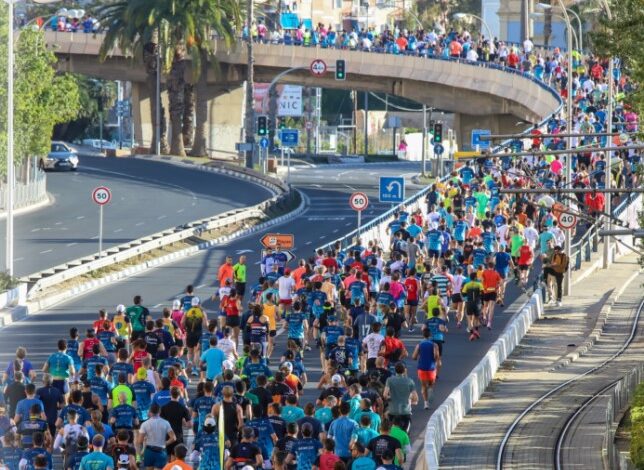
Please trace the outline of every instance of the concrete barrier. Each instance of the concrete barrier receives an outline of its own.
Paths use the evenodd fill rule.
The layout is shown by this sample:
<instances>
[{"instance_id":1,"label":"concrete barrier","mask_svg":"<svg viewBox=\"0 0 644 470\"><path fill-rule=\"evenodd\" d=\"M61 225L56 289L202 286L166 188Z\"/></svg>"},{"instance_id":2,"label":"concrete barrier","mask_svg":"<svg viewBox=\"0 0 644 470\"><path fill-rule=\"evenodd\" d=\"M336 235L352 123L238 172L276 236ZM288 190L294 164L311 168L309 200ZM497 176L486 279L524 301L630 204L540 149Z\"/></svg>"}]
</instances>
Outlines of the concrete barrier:
<instances>
[{"instance_id":1,"label":"concrete barrier","mask_svg":"<svg viewBox=\"0 0 644 470\"><path fill-rule=\"evenodd\" d=\"M18 304L22 304L25 302L27 293L27 283L21 283L14 288L6 290L7 291L0 292L0 310L7 308L12 307Z\"/></svg>"},{"instance_id":2,"label":"concrete barrier","mask_svg":"<svg viewBox=\"0 0 644 470\"><path fill-rule=\"evenodd\" d=\"M442 448L452 432L481 396L495 375L499 367L508 357L526 334L533 322L543 315L542 293L538 290L522 307L482 359L466 378L452 392L436 411L432 414L426 428L424 446L425 457L424 462L419 466L432 470L439 469L439 461Z\"/></svg>"}]
</instances>

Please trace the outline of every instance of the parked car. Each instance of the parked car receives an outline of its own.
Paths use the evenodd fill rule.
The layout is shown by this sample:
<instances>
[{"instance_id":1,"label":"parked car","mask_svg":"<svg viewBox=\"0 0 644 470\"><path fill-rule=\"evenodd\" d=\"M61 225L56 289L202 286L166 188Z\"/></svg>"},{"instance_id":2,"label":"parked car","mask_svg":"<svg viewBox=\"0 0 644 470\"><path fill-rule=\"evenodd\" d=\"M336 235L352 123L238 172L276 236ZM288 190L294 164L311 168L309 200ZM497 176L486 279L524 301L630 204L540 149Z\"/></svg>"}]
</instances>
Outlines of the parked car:
<instances>
[{"instance_id":1,"label":"parked car","mask_svg":"<svg viewBox=\"0 0 644 470\"><path fill-rule=\"evenodd\" d=\"M79 161L77 153L69 146L66 143L58 141L53 141L51 144L51 150L46 158L41 158L39 162L39 168L42 170L69 170L73 171L77 170Z\"/></svg>"},{"instance_id":2,"label":"parked car","mask_svg":"<svg viewBox=\"0 0 644 470\"><path fill-rule=\"evenodd\" d=\"M81 145L90 146L97 149L110 150L114 150L118 148L118 143L114 141L110 141L98 139L84 139Z\"/></svg>"}]
</instances>

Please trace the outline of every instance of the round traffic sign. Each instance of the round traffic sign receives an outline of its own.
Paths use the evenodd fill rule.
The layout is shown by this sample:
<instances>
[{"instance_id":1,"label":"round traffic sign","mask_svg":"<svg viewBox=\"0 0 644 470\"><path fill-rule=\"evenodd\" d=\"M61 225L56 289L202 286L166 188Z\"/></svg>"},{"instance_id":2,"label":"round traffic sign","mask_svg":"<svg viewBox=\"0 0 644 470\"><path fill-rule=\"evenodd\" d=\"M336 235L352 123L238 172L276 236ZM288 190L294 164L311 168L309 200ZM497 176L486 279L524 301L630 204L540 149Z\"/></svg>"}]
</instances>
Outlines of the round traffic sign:
<instances>
[{"instance_id":1,"label":"round traffic sign","mask_svg":"<svg viewBox=\"0 0 644 470\"><path fill-rule=\"evenodd\" d=\"M365 193L361 192L356 192L351 195L349 201L350 205L352 209L357 211L361 211L365 210L368 206L369 200L368 202L368 197Z\"/></svg>"},{"instance_id":2,"label":"round traffic sign","mask_svg":"<svg viewBox=\"0 0 644 470\"><path fill-rule=\"evenodd\" d=\"M111 191L106 187L101 186L94 189L92 193L92 198L95 203L99 205L104 205L110 202L111 198Z\"/></svg>"},{"instance_id":3,"label":"round traffic sign","mask_svg":"<svg viewBox=\"0 0 644 470\"><path fill-rule=\"evenodd\" d=\"M327 70L327 66L325 62L320 59L316 59L311 62L310 67L310 71L313 75L317 76L321 76L325 74Z\"/></svg>"},{"instance_id":4,"label":"round traffic sign","mask_svg":"<svg viewBox=\"0 0 644 470\"><path fill-rule=\"evenodd\" d=\"M570 229L574 228L577 222L577 217L573 214L561 212L558 216L557 221L558 219L559 226L563 229Z\"/></svg>"}]
</instances>

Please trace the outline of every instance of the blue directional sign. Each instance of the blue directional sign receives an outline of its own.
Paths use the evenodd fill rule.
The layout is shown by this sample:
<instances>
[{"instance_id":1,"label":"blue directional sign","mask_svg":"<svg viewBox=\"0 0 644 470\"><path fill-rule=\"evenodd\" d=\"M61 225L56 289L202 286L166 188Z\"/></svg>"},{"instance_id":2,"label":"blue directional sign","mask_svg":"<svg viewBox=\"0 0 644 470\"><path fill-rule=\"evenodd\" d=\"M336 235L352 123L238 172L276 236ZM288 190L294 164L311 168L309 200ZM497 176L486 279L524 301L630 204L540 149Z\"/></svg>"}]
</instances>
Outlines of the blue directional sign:
<instances>
[{"instance_id":1,"label":"blue directional sign","mask_svg":"<svg viewBox=\"0 0 644 470\"><path fill-rule=\"evenodd\" d=\"M264 149L268 148L269 142L268 138L264 137L263 138L259 140L261 141L259 143L261 148L265 148Z\"/></svg>"},{"instance_id":2,"label":"blue directional sign","mask_svg":"<svg viewBox=\"0 0 644 470\"><path fill-rule=\"evenodd\" d=\"M299 131L296 129L282 129L280 132L280 140L283 147L296 147L299 143Z\"/></svg>"},{"instance_id":3,"label":"blue directional sign","mask_svg":"<svg viewBox=\"0 0 644 470\"><path fill-rule=\"evenodd\" d=\"M491 142L490 140L482 140L481 136L487 135L491 135L491 130L487 129L473 129L471 132L471 148L474 149L478 146L480 150L486 150L490 148Z\"/></svg>"},{"instance_id":4,"label":"blue directional sign","mask_svg":"<svg viewBox=\"0 0 644 470\"><path fill-rule=\"evenodd\" d=\"M438 143L434 145L434 153L438 155L442 155L444 152L444 147L442 144Z\"/></svg>"},{"instance_id":5,"label":"blue directional sign","mask_svg":"<svg viewBox=\"0 0 644 470\"><path fill-rule=\"evenodd\" d=\"M379 198L380 202L395 203L401 203L404 201L405 185L404 177L380 177Z\"/></svg>"}]
</instances>

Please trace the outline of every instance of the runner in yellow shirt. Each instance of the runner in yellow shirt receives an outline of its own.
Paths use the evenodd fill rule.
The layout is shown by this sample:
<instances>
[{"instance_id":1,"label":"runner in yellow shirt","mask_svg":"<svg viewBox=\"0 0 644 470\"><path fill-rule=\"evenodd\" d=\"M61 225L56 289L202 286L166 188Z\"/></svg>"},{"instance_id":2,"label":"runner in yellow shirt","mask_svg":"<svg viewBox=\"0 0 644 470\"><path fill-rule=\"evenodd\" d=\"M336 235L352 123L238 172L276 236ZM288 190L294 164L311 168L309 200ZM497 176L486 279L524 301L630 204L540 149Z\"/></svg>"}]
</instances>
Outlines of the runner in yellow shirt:
<instances>
[{"instance_id":1,"label":"runner in yellow shirt","mask_svg":"<svg viewBox=\"0 0 644 470\"><path fill-rule=\"evenodd\" d=\"M274 345L274 339L276 335L276 323L277 307L274 301L272 292L266 295L266 300L263 304L263 315L268 318L269 328L268 345L266 357L270 358L273 351Z\"/></svg>"}]
</instances>

